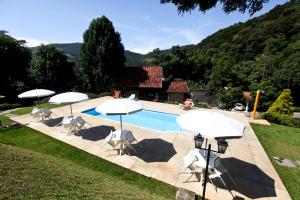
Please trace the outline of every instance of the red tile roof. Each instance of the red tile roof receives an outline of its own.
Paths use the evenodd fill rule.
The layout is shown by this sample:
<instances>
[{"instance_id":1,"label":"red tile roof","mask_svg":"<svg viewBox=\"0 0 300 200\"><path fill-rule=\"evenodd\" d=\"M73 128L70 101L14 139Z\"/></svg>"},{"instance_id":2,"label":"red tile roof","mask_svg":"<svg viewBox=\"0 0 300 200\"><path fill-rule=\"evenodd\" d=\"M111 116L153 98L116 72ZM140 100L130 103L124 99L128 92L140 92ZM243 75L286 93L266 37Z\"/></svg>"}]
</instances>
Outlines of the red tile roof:
<instances>
[{"instance_id":1,"label":"red tile roof","mask_svg":"<svg viewBox=\"0 0 300 200\"><path fill-rule=\"evenodd\" d=\"M167 92L174 93L189 93L190 91L186 82L187 81L172 81L169 86Z\"/></svg>"},{"instance_id":2,"label":"red tile roof","mask_svg":"<svg viewBox=\"0 0 300 200\"><path fill-rule=\"evenodd\" d=\"M130 67L126 68L123 74L123 78L122 83L124 87L128 87L147 88L162 88L163 75L163 71L162 67L158 66L145 66L141 67Z\"/></svg>"}]
</instances>

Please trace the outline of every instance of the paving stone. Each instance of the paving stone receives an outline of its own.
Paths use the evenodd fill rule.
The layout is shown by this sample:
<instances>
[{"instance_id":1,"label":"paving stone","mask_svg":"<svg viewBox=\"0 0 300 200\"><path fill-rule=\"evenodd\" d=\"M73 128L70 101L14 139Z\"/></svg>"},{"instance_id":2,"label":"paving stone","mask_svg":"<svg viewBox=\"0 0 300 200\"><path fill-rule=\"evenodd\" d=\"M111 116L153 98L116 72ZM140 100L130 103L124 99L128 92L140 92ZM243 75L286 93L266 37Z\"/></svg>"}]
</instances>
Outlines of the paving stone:
<instances>
[{"instance_id":1,"label":"paving stone","mask_svg":"<svg viewBox=\"0 0 300 200\"><path fill-rule=\"evenodd\" d=\"M195 193L189 190L183 188L179 188L179 189L176 194L176 200L195 200Z\"/></svg>"}]
</instances>

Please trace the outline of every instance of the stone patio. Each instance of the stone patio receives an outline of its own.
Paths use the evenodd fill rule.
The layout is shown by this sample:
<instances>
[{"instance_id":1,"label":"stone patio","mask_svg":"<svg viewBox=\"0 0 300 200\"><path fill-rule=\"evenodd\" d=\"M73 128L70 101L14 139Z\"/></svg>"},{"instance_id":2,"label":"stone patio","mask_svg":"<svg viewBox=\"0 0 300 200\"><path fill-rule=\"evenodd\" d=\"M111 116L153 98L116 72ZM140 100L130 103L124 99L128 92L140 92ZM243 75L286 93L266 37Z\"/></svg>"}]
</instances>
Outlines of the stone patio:
<instances>
[{"instance_id":1,"label":"stone patio","mask_svg":"<svg viewBox=\"0 0 300 200\"><path fill-rule=\"evenodd\" d=\"M131 155L116 156L116 152L106 151L111 148L105 142L105 137L109 134L111 130L119 129L119 122L111 121L80 113L83 111L95 107L105 100L111 99L111 97L103 97L79 103L73 105L73 115L80 116L90 124L87 130L82 131L80 135L66 135L67 131L60 126L54 126L65 116L70 115L70 110L69 106L65 106L53 109L54 119L44 123L38 122L33 122L30 115L25 115L13 118L13 120L32 128L52 137L126 168L139 173L162 181L175 186L185 188L201 195L202 193L202 187L195 177L185 184L185 181L189 175L178 175L183 169L183 158L190 150L194 148L193 135L185 131L179 132L159 132L123 123L123 129L130 129L143 147L135 146L137 153L132 152ZM227 189L223 186L216 187L210 183L207 184L206 198L211 199L230 200L235 198L238 199L282 199L286 200L291 199L286 189L277 173L271 163L251 127L247 119L241 113L229 112L222 112L227 115L241 122L246 125L244 137L240 139L229 140L229 146L225 154L221 156L222 162L233 178L236 182L236 186L223 176L228 187ZM176 105L145 101L141 101L146 109L177 114L182 114L186 112L182 110ZM212 149L216 149L216 143L212 141Z\"/></svg>"}]
</instances>

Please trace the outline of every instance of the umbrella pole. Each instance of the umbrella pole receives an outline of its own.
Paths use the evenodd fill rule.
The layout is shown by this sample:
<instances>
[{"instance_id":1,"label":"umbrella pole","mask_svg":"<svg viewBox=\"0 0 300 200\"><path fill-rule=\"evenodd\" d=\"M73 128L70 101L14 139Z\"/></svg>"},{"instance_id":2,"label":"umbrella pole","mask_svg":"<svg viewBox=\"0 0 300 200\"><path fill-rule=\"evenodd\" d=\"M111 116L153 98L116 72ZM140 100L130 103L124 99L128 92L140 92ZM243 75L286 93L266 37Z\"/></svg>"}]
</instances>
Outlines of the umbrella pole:
<instances>
[{"instance_id":1,"label":"umbrella pole","mask_svg":"<svg viewBox=\"0 0 300 200\"><path fill-rule=\"evenodd\" d=\"M207 148L207 144L208 140L206 137L205 142L205 149ZM205 155L205 151L204 152L204 157Z\"/></svg>"},{"instance_id":2,"label":"umbrella pole","mask_svg":"<svg viewBox=\"0 0 300 200\"><path fill-rule=\"evenodd\" d=\"M71 117L73 117L72 106L72 104L70 104L71 113Z\"/></svg>"},{"instance_id":3,"label":"umbrella pole","mask_svg":"<svg viewBox=\"0 0 300 200\"><path fill-rule=\"evenodd\" d=\"M206 166L204 178L204 184L203 189L202 200L206 200L205 199L206 186L208 174L208 170L210 155L211 148L211 144L209 144L208 149L207 157L206 162Z\"/></svg>"},{"instance_id":4,"label":"umbrella pole","mask_svg":"<svg viewBox=\"0 0 300 200\"><path fill-rule=\"evenodd\" d=\"M122 115L120 115L120 122L121 132L122 130Z\"/></svg>"}]
</instances>

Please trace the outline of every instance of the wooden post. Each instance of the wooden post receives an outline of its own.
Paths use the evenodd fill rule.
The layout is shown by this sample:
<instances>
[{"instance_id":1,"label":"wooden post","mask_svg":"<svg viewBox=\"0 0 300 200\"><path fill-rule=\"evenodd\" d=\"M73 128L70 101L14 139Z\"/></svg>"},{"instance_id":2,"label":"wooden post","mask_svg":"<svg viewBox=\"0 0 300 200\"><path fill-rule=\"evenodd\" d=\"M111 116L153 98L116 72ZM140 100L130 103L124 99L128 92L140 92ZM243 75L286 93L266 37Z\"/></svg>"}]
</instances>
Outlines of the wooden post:
<instances>
[{"instance_id":1,"label":"wooden post","mask_svg":"<svg viewBox=\"0 0 300 200\"><path fill-rule=\"evenodd\" d=\"M255 119L256 115L257 108L259 100L260 92L260 90L257 90L255 102L254 106L253 115L253 119Z\"/></svg>"}]
</instances>

